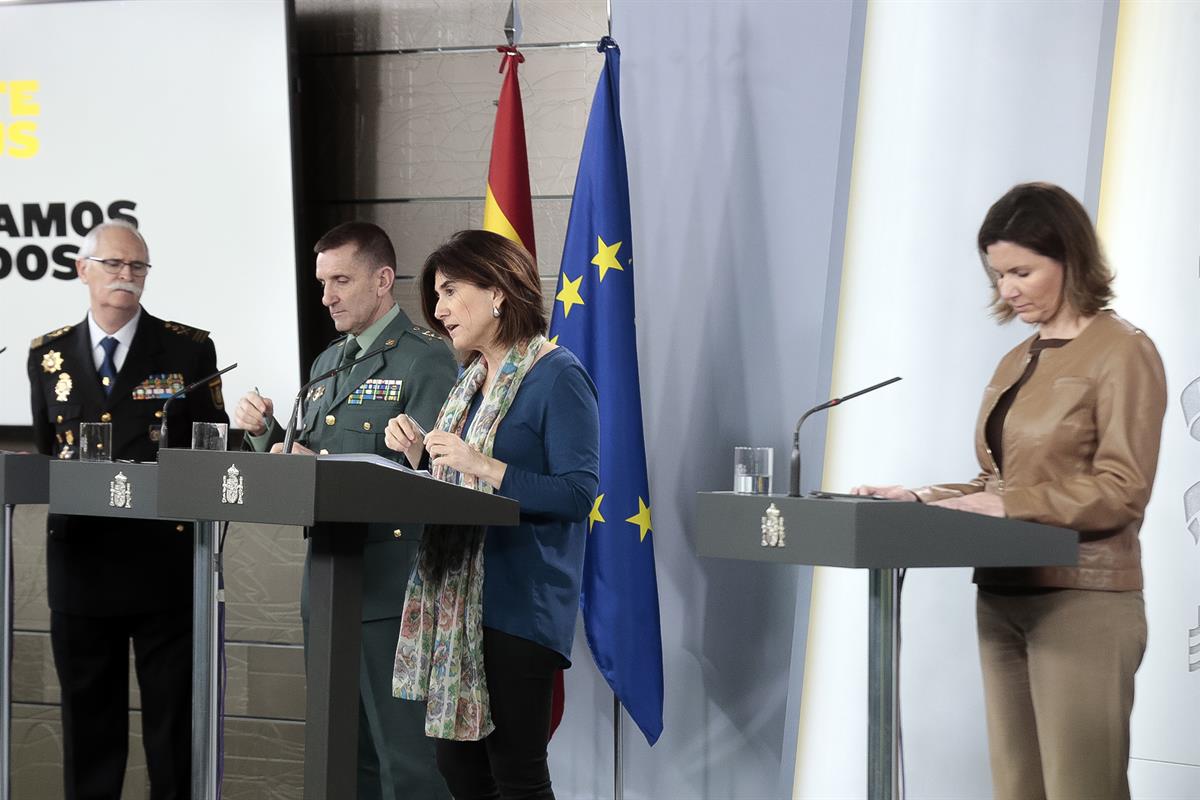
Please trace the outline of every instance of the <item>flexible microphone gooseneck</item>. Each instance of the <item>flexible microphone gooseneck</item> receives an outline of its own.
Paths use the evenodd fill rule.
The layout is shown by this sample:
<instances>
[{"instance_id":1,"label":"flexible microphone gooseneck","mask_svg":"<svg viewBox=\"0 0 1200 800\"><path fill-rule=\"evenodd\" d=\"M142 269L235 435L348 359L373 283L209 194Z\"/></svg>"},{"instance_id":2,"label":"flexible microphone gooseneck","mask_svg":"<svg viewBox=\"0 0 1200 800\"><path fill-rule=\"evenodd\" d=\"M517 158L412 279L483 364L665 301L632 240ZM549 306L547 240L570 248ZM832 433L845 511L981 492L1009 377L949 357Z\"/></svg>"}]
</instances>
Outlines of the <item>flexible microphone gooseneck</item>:
<instances>
[{"instance_id":1,"label":"flexible microphone gooseneck","mask_svg":"<svg viewBox=\"0 0 1200 800\"><path fill-rule=\"evenodd\" d=\"M0 347L0 353L6 352L7 348L8 347L4 346L2 347Z\"/></svg>"},{"instance_id":2,"label":"flexible microphone gooseneck","mask_svg":"<svg viewBox=\"0 0 1200 800\"><path fill-rule=\"evenodd\" d=\"M230 371L238 366L236 362L187 386L171 395L164 403L162 410L162 422L159 433L160 447L168 447L168 411L171 404L177 399L185 396L191 391Z\"/></svg>"},{"instance_id":3,"label":"flexible microphone gooseneck","mask_svg":"<svg viewBox=\"0 0 1200 800\"><path fill-rule=\"evenodd\" d=\"M310 387L339 373L392 348L396 343L385 345L349 362L336 367L310 380L300 387L294 401L283 444L283 453L290 453L294 437L296 421L302 397Z\"/></svg>"},{"instance_id":4,"label":"flexible microphone gooseneck","mask_svg":"<svg viewBox=\"0 0 1200 800\"><path fill-rule=\"evenodd\" d=\"M896 376L861 390L851 393L840 398L831 399L808 410L801 416L795 428L791 461L789 496L800 497L801 454L800 449L800 430L805 420L813 413L839 405L846 401L901 380L901 376Z\"/></svg>"}]
</instances>

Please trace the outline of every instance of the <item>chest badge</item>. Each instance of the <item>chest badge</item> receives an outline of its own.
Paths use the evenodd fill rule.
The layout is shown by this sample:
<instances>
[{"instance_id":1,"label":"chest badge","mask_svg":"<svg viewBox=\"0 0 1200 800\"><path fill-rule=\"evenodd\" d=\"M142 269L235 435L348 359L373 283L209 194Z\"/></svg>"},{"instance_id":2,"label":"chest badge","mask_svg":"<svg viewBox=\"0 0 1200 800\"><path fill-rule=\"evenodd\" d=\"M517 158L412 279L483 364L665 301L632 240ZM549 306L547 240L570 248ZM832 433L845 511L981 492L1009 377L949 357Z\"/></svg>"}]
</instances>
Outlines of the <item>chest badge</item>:
<instances>
[{"instance_id":1,"label":"chest badge","mask_svg":"<svg viewBox=\"0 0 1200 800\"><path fill-rule=\"evenodd\" d=\"M308 399L311 402L318 400L325 394L326 387L324 383L322 383L309 390Z\"/></svg>"},{"instance_id":2,"label":"chest badge","mask_svg":"<svg viewBox=\"0 0 1200 800\"><path fill-rule=\"evenodd\" d=\"M123 472L119 472L110 483L110 496L109 503L110 507L132 509L132 486Z\"/></svg>"},{"instance_id":3,"label":"chest badge","mask_svg":"<svg viewBox=\"0 0 1200 800\"><path fill-rule=\"evenodd\" d=\"M54 389L55 395L58 402L66 402L68 399L73 388L73 381L70 375L63 371L59 376Z\"/></svg>"},{"instance_id":4,"label":"chest badge","mask_svg":"<svg viewBox=\"0 0 1200 800\"><path fill-rule=\"evenodd\" d=\"M53 374L59 371L62 367L64 362L61 353L50 349L43 357L41 364L44 371L49 374Z\"/></svg>"},{"instance_id":5,"label":"chest badge","mask_svg":"<svg viewBox=\"0 0 1200 800\"><path fill-rule=\"evenodd\" d=\"M236 466L232 465L226 472L222 480L221 499L221 504L244 504L244 480Z\"/></svg>"}]
</instances>

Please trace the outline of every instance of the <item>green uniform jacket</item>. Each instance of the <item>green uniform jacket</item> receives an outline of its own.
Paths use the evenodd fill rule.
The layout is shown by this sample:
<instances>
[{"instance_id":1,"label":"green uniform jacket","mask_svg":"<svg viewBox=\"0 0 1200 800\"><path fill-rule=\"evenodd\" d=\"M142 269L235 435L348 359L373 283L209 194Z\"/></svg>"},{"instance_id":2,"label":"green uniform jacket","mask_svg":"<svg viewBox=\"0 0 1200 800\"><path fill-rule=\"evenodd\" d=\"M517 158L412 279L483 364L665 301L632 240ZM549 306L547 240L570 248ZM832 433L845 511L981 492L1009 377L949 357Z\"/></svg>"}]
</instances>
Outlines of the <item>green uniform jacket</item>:
<instances>
[{"instance_id":1,"label":"green uniform jacket","mask_svg":"<svg viewBox=\"0 0 1200 800\"><path fill-rule=\"evenodd\" d=\"M354 367L336 392L337 377L331 377L310 388L302 406L302 427L295 439L314 451L333 453L374 453L399 462L404 457L385 446L385 431L388 420L404 412L430 430L457 376L457 367L450 350L436 333L414 325L402 310L369 347L368 352L388 345L389 349ZM409 570L420 540L419 526L370 525L364 554L363 601L363 621L400 617ZM335 341L315 359L309 374L315 376L338 366L347 336ZM265 446L283 441L283 430L273 420ZM307 561L303 593L307 594Z\"/></svg>"}]
</instances>

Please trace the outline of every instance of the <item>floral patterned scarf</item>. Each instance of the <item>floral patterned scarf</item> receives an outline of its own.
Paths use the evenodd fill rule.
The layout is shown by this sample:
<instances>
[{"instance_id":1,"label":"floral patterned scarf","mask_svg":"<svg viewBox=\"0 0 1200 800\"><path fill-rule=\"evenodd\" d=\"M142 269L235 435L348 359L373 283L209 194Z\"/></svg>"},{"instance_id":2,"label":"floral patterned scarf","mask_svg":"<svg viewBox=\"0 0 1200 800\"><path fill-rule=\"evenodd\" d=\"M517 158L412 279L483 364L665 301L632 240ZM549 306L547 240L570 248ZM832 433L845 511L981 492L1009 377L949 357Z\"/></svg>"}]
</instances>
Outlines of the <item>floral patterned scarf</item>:
<instances>
[{"instance_id":1,"label":"floral patterned scarf","mask_svg":"<svg viewBox=\"0 0 1200 800\"><path fill-rule=\"evenodd\" d=\"M393 672L393 694L396 698L426 701L425 734L432 737L464 741L480 740L493 730L483 659L482 626L482 593L484 578L483 535L471 536L463 556L436 576L426 546L427 538L422 544L407 585ZM480 452L490 457L499 426L546 339L539 334L524 346L518 345L509 350L468 431L462 432L471 403L486 379L486 366L479 356L462 373L440 411L435 429L455 433ZM440 465L432 470L437 479L491 493L487 482Z\"/></svg>"}]
</instances>

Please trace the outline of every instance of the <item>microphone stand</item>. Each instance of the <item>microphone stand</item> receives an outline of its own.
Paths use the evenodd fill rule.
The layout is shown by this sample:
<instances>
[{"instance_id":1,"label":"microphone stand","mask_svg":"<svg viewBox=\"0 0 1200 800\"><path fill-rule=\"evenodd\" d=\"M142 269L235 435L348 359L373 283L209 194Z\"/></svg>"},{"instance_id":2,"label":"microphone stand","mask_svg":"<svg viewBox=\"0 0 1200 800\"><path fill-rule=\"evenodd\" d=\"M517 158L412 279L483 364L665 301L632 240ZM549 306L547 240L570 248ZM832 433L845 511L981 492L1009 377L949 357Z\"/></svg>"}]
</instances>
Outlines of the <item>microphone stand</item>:
<instances>
[{"instance_id":1,"label":"microphone stand","mask_svg":"<svg viewBox=\"0 0 1200 800\"><path fill-rule=\"evenodd\" d=\"M160 429L160 448L168 447L168 413L170 405L177 399L185 396L191 391L230 371L239 365L235 362L219 371L199 380L172 394L164 403L162 410L162 423Z\"/></svg>"},{"instance_id":2,"label":"microphone stand","mask_svg":"<svg viewBox=\"0 0 1200 800\"><path fill-rule=\"evenodd\" d=\"M901 380L901 376L896 376L861 390L851 393L840 398L835 398L815 406L804 413L798 421L794 431L793 446L791 457L789 496L794 497L800 497L801 454L800 445L800 430L805 420L814 413L839 405L846 401Z\"/></svg>"},{"instance_id":3,"label":"microphone stand","mask_svg":"<svg viewBox=\"0 0 1200 800\"><path fill-rule=\"evenodd\" d=\"M296 395L285 434L283 445L283 453L290 454L295 432L295 426L302 397L311 386L329 378L344 370L352 368L358 364L390 349L394 345L385 345L349 362L336 367L311 379L300 387Z\"/></svg>"}]
</instances>

